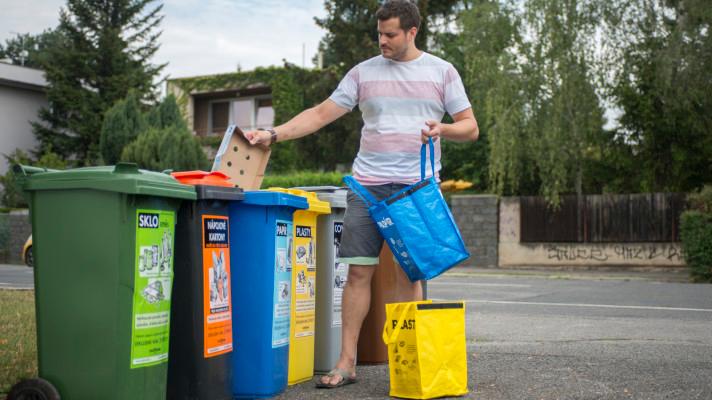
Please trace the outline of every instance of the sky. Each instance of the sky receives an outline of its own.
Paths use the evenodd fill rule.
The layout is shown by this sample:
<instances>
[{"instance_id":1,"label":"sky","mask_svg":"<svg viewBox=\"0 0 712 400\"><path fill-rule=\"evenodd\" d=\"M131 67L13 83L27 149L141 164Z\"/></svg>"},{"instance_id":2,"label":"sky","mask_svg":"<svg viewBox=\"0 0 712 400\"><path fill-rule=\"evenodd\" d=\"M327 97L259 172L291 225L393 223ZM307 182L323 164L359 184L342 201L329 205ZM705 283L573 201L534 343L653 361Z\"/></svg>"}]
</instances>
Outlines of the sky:
<instances>
[{"instance_id":1,"label":"sky","mask_svg":"<svg viewBox=\"0 0 712 400\"><path fill-rule=\"evenodd\" d=\"M164 17L161 26L160 49L152 60L154 64L169 63L163 73L173 78L231 72L236 71L239 65L244 71L260 66L282 65L284 59L297 65L313 66L312 59L317 51L318 43L326 32L315 24L314 17L325 17L324 0L164 0L162 13ZM65 6L67 0L0 0L0 44L20 33L38 34L44 30L58 26L60 8Z\"/></svg>"}]
</instances>

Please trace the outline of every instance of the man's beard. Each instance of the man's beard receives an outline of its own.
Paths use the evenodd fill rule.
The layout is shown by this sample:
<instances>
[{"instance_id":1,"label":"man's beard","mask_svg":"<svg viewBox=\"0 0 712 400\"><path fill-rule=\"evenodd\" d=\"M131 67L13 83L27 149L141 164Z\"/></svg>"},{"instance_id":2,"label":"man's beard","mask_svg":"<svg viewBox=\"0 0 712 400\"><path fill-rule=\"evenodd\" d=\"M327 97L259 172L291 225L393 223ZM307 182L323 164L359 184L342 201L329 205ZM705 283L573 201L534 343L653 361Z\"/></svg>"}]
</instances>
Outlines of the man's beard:
<instances>
[{"instance_id":1,"label":"man's beard","mask_svg":"<svg viewBox=\"0 0 712 400\"><path fill-rule=\"evenodd\" d=\"M408 50L407 46L404 46L399 52L398 50L393 48L388 48L391 52L391 56L387 56L383 53L383 49L382 51L382 55L386 58L398 61L402 60L405 56Z\"/></svg>"}]
</instances>

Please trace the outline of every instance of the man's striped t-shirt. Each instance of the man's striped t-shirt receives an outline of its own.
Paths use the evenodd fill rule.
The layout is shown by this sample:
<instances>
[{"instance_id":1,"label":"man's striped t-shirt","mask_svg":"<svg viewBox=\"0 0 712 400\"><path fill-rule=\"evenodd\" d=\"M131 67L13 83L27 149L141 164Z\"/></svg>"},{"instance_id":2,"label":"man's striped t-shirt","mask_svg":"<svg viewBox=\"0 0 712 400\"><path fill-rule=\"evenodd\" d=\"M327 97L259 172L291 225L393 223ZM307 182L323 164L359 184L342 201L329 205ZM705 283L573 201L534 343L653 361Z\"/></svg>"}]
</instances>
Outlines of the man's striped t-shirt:
<instances>
[{"instance_id":1,"label":"man's striped t-shirt","mask_svg":"<svg viewBox=\"0 0 712 400\"><path fill-rule=\"evenodd\" d=\"M391 183L414 183L420 180L421 129L426 129L426 120L440 121L446 112L453 115L472 107L466 96L460 76L451 64L433 55L424 52L412 61L400 62L378 56L362 62L350 70L330 97L337 105L351 110L358 104L364 121L359 151L353 165L353 176L363 185L377 185ZM436 167L436 178L440 169L440 139L435 143ZM431 176L431 166L428 162L425 176Z\"/></svg>"}]
</instances>

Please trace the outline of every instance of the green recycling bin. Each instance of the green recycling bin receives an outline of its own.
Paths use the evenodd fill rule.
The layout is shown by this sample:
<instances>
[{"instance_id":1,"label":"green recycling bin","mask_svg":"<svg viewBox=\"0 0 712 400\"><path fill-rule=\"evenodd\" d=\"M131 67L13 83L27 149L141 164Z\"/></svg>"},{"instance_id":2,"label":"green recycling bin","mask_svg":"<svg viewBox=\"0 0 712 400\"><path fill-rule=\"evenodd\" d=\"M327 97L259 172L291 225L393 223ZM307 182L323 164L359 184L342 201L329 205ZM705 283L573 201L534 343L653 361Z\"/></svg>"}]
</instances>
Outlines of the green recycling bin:
<instances>
[{"instance_id":1,"label":"green recycling bin","mask_svg":"<svg viewBox=\"0 0 712 400\"><path fill-rule=\"evenodd\" d=\"M121 163L115 166L82 168L63 171L40 170L16 166L15 171L28 195L33 233L35 261L35 285L39 371L38 388L49 382L63 399L166 399L166 386L176 213L182 199L197 199L194 187L180 184L169 175L141 170L134 164ZM25 382L19 385L32 397L32 388Z\"/></svg>"}]
</instances>

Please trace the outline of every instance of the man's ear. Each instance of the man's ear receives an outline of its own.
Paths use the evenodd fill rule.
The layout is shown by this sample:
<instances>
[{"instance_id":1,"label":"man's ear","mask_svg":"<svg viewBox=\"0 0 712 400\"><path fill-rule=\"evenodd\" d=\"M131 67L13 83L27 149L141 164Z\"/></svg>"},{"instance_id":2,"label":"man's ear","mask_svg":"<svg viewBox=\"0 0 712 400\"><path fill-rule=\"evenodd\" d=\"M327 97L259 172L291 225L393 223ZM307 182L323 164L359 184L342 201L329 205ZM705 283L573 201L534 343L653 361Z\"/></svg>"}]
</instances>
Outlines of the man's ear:
<instances>
[{"instance_id":1,"label":"man's ear","mask_svg":"<svg viewBox=\"0 0 712 400\"><path fill-rule=\"evenodd\" d=\"M413 27L408 30L408 33L412 38L414 41L417 34L419 28Z\"/></svg>"}]
</instances>

